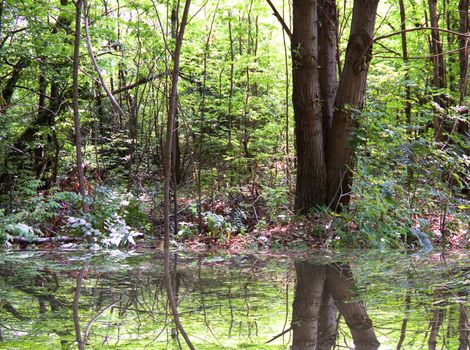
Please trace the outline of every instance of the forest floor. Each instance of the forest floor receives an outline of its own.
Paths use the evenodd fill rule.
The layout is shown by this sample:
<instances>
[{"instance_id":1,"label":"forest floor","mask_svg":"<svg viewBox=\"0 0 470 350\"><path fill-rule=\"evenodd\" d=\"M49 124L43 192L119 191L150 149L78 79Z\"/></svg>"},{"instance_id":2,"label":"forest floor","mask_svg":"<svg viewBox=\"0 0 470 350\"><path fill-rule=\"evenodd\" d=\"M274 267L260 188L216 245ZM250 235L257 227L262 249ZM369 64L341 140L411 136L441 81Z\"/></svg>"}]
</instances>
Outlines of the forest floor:
<instances>
[{"instance_id":1,"label":"forest floor","mask_svg":"<svg viewBox=\"0 0 470 350\"><path fill-rule=\"evenodd\" d=\"M344 214L339 214L323 211L301 216L292 213L290 201L278 203L270 202L258 193L238 191L235 195L215 196L203 200L198 211L197 201L189 196L181 196L178 200L177 216L178 220L176 234L172 234L171 241L174 247L195 250L219 249L231 251L305 249L402 247L418 249L424 245L410 231L417 230L436 248L468 248L468 224L449 213L426 211L415 214L405 223L402 217L367 216L353 210ZM20 223L13 225L6 220L6 227L19 232L15 235L10 231L8 241L22 248L38 245L42 248L56 248L65 243L78 244L88 244L97 243L104 248L113 248L108 243L114 239L112 235L121 232L121 236L115 246L124 249L143 247L161 248L163 241L163 221L160 204L148 196L120 196L108 188L94 193L97 199L88 213L82 213L80 207L74 206L64 199L67 192L58 192L54 194L38 194L33 197L34 210L28 214L29 220L27 225ZM171 216L171 230L174 231L174 216ZM126 238L130 232L137 233L130 239ZM103 222L102 227L96 226L95 222Z\"/></svg>"},{"instance_id":2,"label":"forest floor","mask_svg":"<svg viewBox=\"0 0 470 350\"><path fill-rule=\"evenodd\" d=\"M348 248L367 248L367 242L357 241L356 246L341 244L337 244L340 239L334 229L334 222L335 218L331 216L310 214L306 216L292 216L287 222L266 224L262 229L254 228L248 232L220 235L214 235L206 230L200 234L196 234L188 238L176 238L175 245L184 247L191 250L212 249L219 249L233 251L269 249L277 250L282 249L326 249L338 246ZM450 249L461 249L469 246L468 231L465 225L455 225L458 229L450 230L444 228L444 236L441 231L442 217L439 213L430 213L418 218L429 222L427 233L434 247L440 247ZM347 234L352 235L357 234L358 224L351 222L346 225ZM413 237L408 237L406 244L410 249L420 249L419 243ZM446 222L451 224L457 222L451 215L446 215ZM155 246L159 248L163 240L158 240Z\"/></svg>"}]
</instances>

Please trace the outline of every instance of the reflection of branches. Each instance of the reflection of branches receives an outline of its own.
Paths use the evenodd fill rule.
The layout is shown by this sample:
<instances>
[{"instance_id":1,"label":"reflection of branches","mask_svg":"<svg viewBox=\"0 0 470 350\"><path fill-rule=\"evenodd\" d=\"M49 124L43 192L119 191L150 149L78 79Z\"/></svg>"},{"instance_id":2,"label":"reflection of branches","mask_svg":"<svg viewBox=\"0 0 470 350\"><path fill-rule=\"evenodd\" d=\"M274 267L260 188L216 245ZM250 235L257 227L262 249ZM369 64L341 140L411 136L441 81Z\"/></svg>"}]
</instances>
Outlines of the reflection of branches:
<instances>
[{"instance_id":1,"label":"reflection of branches","mask_svg":"<svg viewBox=\"0 0 470 350\"><path fill-rule=\"evenodd\" d=\"M228 301L230 312L230 323L229 332L229 336L231 336L234 322L234 310L232 302L232 291L231 287L229 287L228 296Z\"/></svg>"},{"instance_id":2,"label":"reflection of branches","mask_svg":"<svg viewBox=\"0 0 470 350\"><path fill-rule=\"evenodd\" d=\"M119 303L122 300L118 300L107 306L98 312L88 323L84 332L83 337L84 340L88 339L91 329L91 328L93 324L97 319L103 315L103 313L110 309Z\"/></svg>"},{"instance_id":3,"label":"reflection of branches","mask_svg":"<svg viewBox=\"0 0 470 350\"><path fill-rule=\"evenodd\" d=\"M204 323L206 327L209 331L214 339L215 340L221 345L223 345L222 344L216 336L213 331L211 327L207 318L206 308L205 301L205 296L201 281L201 259L199 259L198 262L198 283L202 306ZM233 318L233 313L232 316Z\"/></svg>"},{"instance_id":4,"label":"reflection of branches","mask_svg":"<svg viewBox=\"0 0 470 350\"><path fill-rule=\"evenodd\" d=\"M434 305L432 313L432 319L430 323L430 328L431 328L428 341L429 350L435 350L437 343L437 338L439 330L444 318L444 310L441 304L442 299L443 295L443 288L435 288L433 295L433 305Z\"/></svg>"},{"instance_id":5,"label":"reflection of branches","mask_svg":"<svg viewBox=\"0 0 470 350\"><path fill-rule=\"evenodd\" d=\"M18 310L10 303L6 300L4 299L0 299L0 310L3 309L4 309L16 318L21 321L29 320L28 319L28 317L22 316Z\"/></svg>"}]
</instances>

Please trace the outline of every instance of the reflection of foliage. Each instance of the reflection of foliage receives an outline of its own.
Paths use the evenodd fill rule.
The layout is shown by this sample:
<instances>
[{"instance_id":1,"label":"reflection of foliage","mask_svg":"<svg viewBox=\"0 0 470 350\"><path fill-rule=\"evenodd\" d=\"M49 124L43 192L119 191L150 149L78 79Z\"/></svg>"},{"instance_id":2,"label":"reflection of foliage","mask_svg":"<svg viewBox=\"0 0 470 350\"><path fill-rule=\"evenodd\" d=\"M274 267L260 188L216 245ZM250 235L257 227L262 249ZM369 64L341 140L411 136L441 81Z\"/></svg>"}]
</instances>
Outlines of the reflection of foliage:
<instances>
[{"instance_id":1,"label":"reflection of foliage","mask_svg":"<svg viewBox=\"0 0 470 350\"><path fill-rule=\"evenodd\" d=\"M193 335L198 349L288 349L287 336L282 346L282 338L271 344L264 343L283 330L287 306L291 312L294 273L283 257L268 258L228 254L194 258L188 255L180 258L175 278L178 282L179 308L185 328ZM407 349L417 349L422 344L432 309L440 305L449 310L449 330L444 323L440 332L448 332L448 348L457 348L458 335L455 330L458 323L457 305L462 299L458 295L466 290L469 277L465 256L447 256L445 264L438 256L412 257L396 252L361 252L340 254L326 259L319 255L317 263L336 261L351 261L359 297L366 302L368 311L378 335L386 332L388 336L380 339L384 348L393 348L400 334L406 292L411 294L411 306L408 314ZM170 332L165 293L161 265L151 257L115 251L111 254L88 255L89 265L83 285L79 314L84 328L90 320L99 315L93 324L88 342L93 349L139 349L151 343L151 349L164 349L174 341L164 335ZM57 349L62 340L68 347L74 340L71 308L77 270L82 268L83 252L77 251L53 256L37 252L10 254L0 261L0 316L5 348L22 348ZM351 344L347 326L341 323L339 345ZM7 302L16 309L21 317L15 317L5 306ZM433 293L437 287L445 291L439 299L433 299ZM58 264L58 259L67 258L67 264ZM14 339L14 334L20 330L22 336ZM113 307L106 309L109 305L117 302ZM38 309L38 302L45 307Z\"/></svg>"}]
</instances>

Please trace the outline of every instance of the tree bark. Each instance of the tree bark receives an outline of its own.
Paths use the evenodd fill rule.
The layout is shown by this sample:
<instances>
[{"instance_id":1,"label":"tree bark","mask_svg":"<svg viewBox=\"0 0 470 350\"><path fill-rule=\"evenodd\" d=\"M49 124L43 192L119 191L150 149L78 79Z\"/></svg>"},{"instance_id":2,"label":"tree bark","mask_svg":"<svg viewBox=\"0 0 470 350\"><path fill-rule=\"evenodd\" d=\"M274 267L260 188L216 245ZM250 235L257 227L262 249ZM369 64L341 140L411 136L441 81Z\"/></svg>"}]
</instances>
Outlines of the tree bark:
<instances>
[{"instance_id":1,"label":"tree bark","mask_svg":"<svg viewBox=\"0 0 470 350\"><path fill-rule=\"evenodd\" d=\"M324 153L324 148L318 65L318 34L317 27L318 17L316 0L293 0L293 31L291 44L293 67L293 101L297 157L297 174L295 208L297 212L304 212L317 205L325 204L327 186Z\"/></svg>"},{"instance_id":2,"label":"tree bark","mask_svg":"<svg viewBox=\"0 0 470 350\"><path fill-rule=\"evenodd\" d=\"M327 176L328 180L328 204L335 210L340 210L340 204L348 206L350 198L349 192L352 181L352 169L354 165L355 151L351 142L352 130L359 125L357 111L362 110L369 64L372 57L372 43L378 0L355 0L350 35L346 53L344 69L340 80L336 99L332 127L329 133L326 151Z\"/></svg>"},{"instance_id":3,"label":"tree bark","mask_svg":"<svg viewBox=\"0 0 470 350\"><path fill-rule=\"evenodd\" d=\"M319 78L322 108L322 120L324 144L328 143L328 131L332 126L334 106L337 86L337 73L336 68L338 19L337 17L336 0L320 0L318 6L319 25L318 30L319 40L318 44L319 48Z\"/></svg>"}]
</instances>

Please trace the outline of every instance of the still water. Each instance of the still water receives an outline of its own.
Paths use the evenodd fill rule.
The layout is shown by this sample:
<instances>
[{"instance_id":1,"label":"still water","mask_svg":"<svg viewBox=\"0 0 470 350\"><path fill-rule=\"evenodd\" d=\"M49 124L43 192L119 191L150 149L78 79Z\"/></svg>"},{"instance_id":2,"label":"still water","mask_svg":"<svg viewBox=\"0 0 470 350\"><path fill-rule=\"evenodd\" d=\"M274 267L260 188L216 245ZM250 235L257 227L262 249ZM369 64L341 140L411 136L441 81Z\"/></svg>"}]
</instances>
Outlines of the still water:
<instances>
[{"instance_id":1,"label":"still water","mask_svg":"<svg viewBox=\"0 0 470 350\"><path fill-rule=\"evenodd\" d=\"M177 252L172 255L173 276L182 323L197 349L285 349L312 350L335 349L469 349L468 294L470 290L470 268L468 252L435 252L425 255L375 251L321 252L310 251L293 253L245 254ZM187 349L183 339L175 329L165 291L162 254L154 251L91 253L87 251L19 251L0 254L0 349L77 349L76 332L78 328L86 349Z\"/></svg>"}]
</instances>

